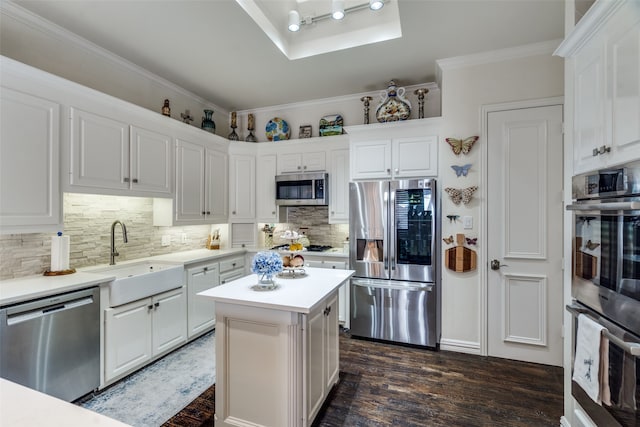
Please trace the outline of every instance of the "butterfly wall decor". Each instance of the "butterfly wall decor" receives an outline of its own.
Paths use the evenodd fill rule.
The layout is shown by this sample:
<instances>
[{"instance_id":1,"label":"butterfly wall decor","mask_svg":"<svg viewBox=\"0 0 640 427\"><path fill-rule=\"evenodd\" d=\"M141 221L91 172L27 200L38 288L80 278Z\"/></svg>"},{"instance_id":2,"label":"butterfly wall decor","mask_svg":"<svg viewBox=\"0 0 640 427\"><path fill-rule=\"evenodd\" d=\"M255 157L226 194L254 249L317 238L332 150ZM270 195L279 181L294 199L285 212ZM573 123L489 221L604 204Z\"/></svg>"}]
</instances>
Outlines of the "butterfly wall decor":
<instances>
[{"instance_id":1,"label":"butterfly wall decor","mask_svg":"<svg viewBox=\"0 0 640 427\"><path fill-rule=\"evenodd\" d=\"M451 165L451 167L456 173L456 177L464 176L466 177L470 168L473 164L468 164L461 166L455 165Z\"/></svg>"},{"instance_id":2,"label":"butterfly wall decor","mask_svg":"<svg viewBox=\"0 0 640 427\"><path fill-rule=\"evenodd\" d=\"M457 215L446 215L447 217L450 221L450 223L453 223L461 216Z\"/></svg>"},{"instance_id":3,"label":"butterfly wall decor","mask_svg":"<svg viewBox=\"0 0 640 427\"><path fill-rule=\"evenodd\" d=\"M593 250L600 246L600 244L599 243L595 243L590 240L588 240L585 245L586 248L590 250Z\"/></svg>"},{"instance_id":4,"label":"butterfly wall decor","mask_svg":"<svg viewBox=\"0 0 640 427\"><path fill-rule=\"evenodd\" d=\"M454 240L453 236L451 235L447 238L443 238L442 240L447 244L452 244Z\"/></svg>"},{"instance_id":5,"label":"butterfly wall decor","mask_svg":"<svg viewBox=\"0 0 640 427\"><path fill-rule=\"evenodd\" d=\"M473 186L462 189L452 188L448 187L444 189L449 195L453 203L457 205L461 202L466 205L470 202L473 194L478 188L477 186Z\"/></svg>"},{"instance_id":6,"label":"butterfly wall decor","mask_svg":"<svg viewBox=\"0 0 640 427\"><path fill-rule=\"evenodd\" d=\"M477 238L471 238L465 237L466 241L468 245L476 245L477 243Z\"/></svg>"},{"instance_id":7,"label":"butterfly wall decor","mask_svg":"<svg viewBox=\"0 0 640 427\"><path fill-rule=\"evenodd\" d=\"M463 140L454 138L445 138L446 142L450 145L454 154L458 155L461 153L465 155L469 153L472 148L474 144L479 138L479 136L472 136Z\"/></svg>"}]
</instances>

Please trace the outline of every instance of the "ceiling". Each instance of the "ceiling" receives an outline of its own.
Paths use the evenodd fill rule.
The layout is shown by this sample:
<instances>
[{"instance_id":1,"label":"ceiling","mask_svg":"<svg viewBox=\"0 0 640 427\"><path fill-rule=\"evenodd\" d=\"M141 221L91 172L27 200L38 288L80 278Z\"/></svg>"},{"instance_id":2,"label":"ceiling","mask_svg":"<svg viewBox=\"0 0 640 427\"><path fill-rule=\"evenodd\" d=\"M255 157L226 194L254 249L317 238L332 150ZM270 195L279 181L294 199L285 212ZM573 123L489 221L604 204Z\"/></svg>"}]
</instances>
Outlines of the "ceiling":
<instances>
[{"instance_id":1,"label":"ceiling","mask_svg":"<svg viewBox=\"0 0 640 427\"><path fill-rule=\"evenodd\" d=\"M247 3L259 7L272 23L272 32L279 31L286 20L276 10L287 11L297 6L296 0L14 0L18 5L221 107L231 110L243 110L384 89L391 78L403 86L435 81L435 60L563 38L564 0L391 0L383 9L395 7L399 15L402 37L290 60L247 12ZM281 36L295 45L297 34L309 40L315 31L335 36L374 12L364 10L348 15L342 22L327 20L295 33L283 32ZM316 43L332 43L321 39Z\"/></svg>"}]
</instances>

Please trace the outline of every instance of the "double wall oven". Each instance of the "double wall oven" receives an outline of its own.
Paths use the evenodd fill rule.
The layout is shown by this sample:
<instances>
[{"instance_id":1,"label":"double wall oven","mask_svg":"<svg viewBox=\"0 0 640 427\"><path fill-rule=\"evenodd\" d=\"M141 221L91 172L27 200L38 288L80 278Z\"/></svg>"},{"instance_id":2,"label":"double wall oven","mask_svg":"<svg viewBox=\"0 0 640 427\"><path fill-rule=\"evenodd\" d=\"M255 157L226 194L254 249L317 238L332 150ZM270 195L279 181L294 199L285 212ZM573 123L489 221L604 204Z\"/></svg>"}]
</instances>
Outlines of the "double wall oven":
<instances>
[{"instance_id":1,"label":"double wall oven","mask_svg":"<svg viewBox=\"0 0 640 427\"><path fill-rule=\"evenodd\" d=\"M640 413L638 409L640 400L640 162L573 177L572 190L574 202L566 208L574 212L572 294L574 302L566 308L575 316L585 314L605 327L604 335L609 338L608 361L608 378L604 378L611 394L610 403L596 404L576 383L572 381L572 395L595 423L600 426L640 426Z\"/></svg>"}]
</instances>

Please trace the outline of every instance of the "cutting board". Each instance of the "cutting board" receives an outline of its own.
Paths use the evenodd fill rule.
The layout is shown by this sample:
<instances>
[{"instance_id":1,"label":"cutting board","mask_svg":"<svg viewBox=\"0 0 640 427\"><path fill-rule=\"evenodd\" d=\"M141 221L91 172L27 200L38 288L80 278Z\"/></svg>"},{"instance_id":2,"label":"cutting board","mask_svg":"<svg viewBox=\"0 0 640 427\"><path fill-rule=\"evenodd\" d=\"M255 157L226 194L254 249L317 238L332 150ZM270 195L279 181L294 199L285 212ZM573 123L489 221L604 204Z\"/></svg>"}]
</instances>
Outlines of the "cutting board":
<instances>
[{"instance_id":1,"label":"cutting board","mask_svg":"<svg viewBox=\"0 0 640 427\"><path fill-rule=\"evenodd\" d=\"M457 246L446 250L445 253L445 267L456 272L466 272L475 270L477 267L477 255L475 251L464 246L464 242L465 238L464 234L457 234L456 237Z\"/></svg>"}]
</instances>

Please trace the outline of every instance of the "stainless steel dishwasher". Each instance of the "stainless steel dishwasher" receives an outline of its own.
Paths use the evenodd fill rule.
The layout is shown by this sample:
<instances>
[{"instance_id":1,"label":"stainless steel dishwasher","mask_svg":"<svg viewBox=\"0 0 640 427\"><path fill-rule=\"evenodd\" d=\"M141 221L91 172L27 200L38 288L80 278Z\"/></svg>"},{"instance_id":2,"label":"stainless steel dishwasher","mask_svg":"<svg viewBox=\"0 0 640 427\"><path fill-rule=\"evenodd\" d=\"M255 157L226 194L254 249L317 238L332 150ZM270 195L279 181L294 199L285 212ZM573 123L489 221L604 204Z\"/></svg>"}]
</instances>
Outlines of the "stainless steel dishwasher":
<instances>
[{"instance_id":1,"label":"stainless steel dishwasher","mask_svg":"<svg viewBox=\"0 0 640 427\"><path fill-rule=\"evenodd\" d=\"M23 385L67 401L73 401L97 388L100 380L100 332L99 287L62 294L0 308L0 377Z\"/></svg>"}]
</instances>

